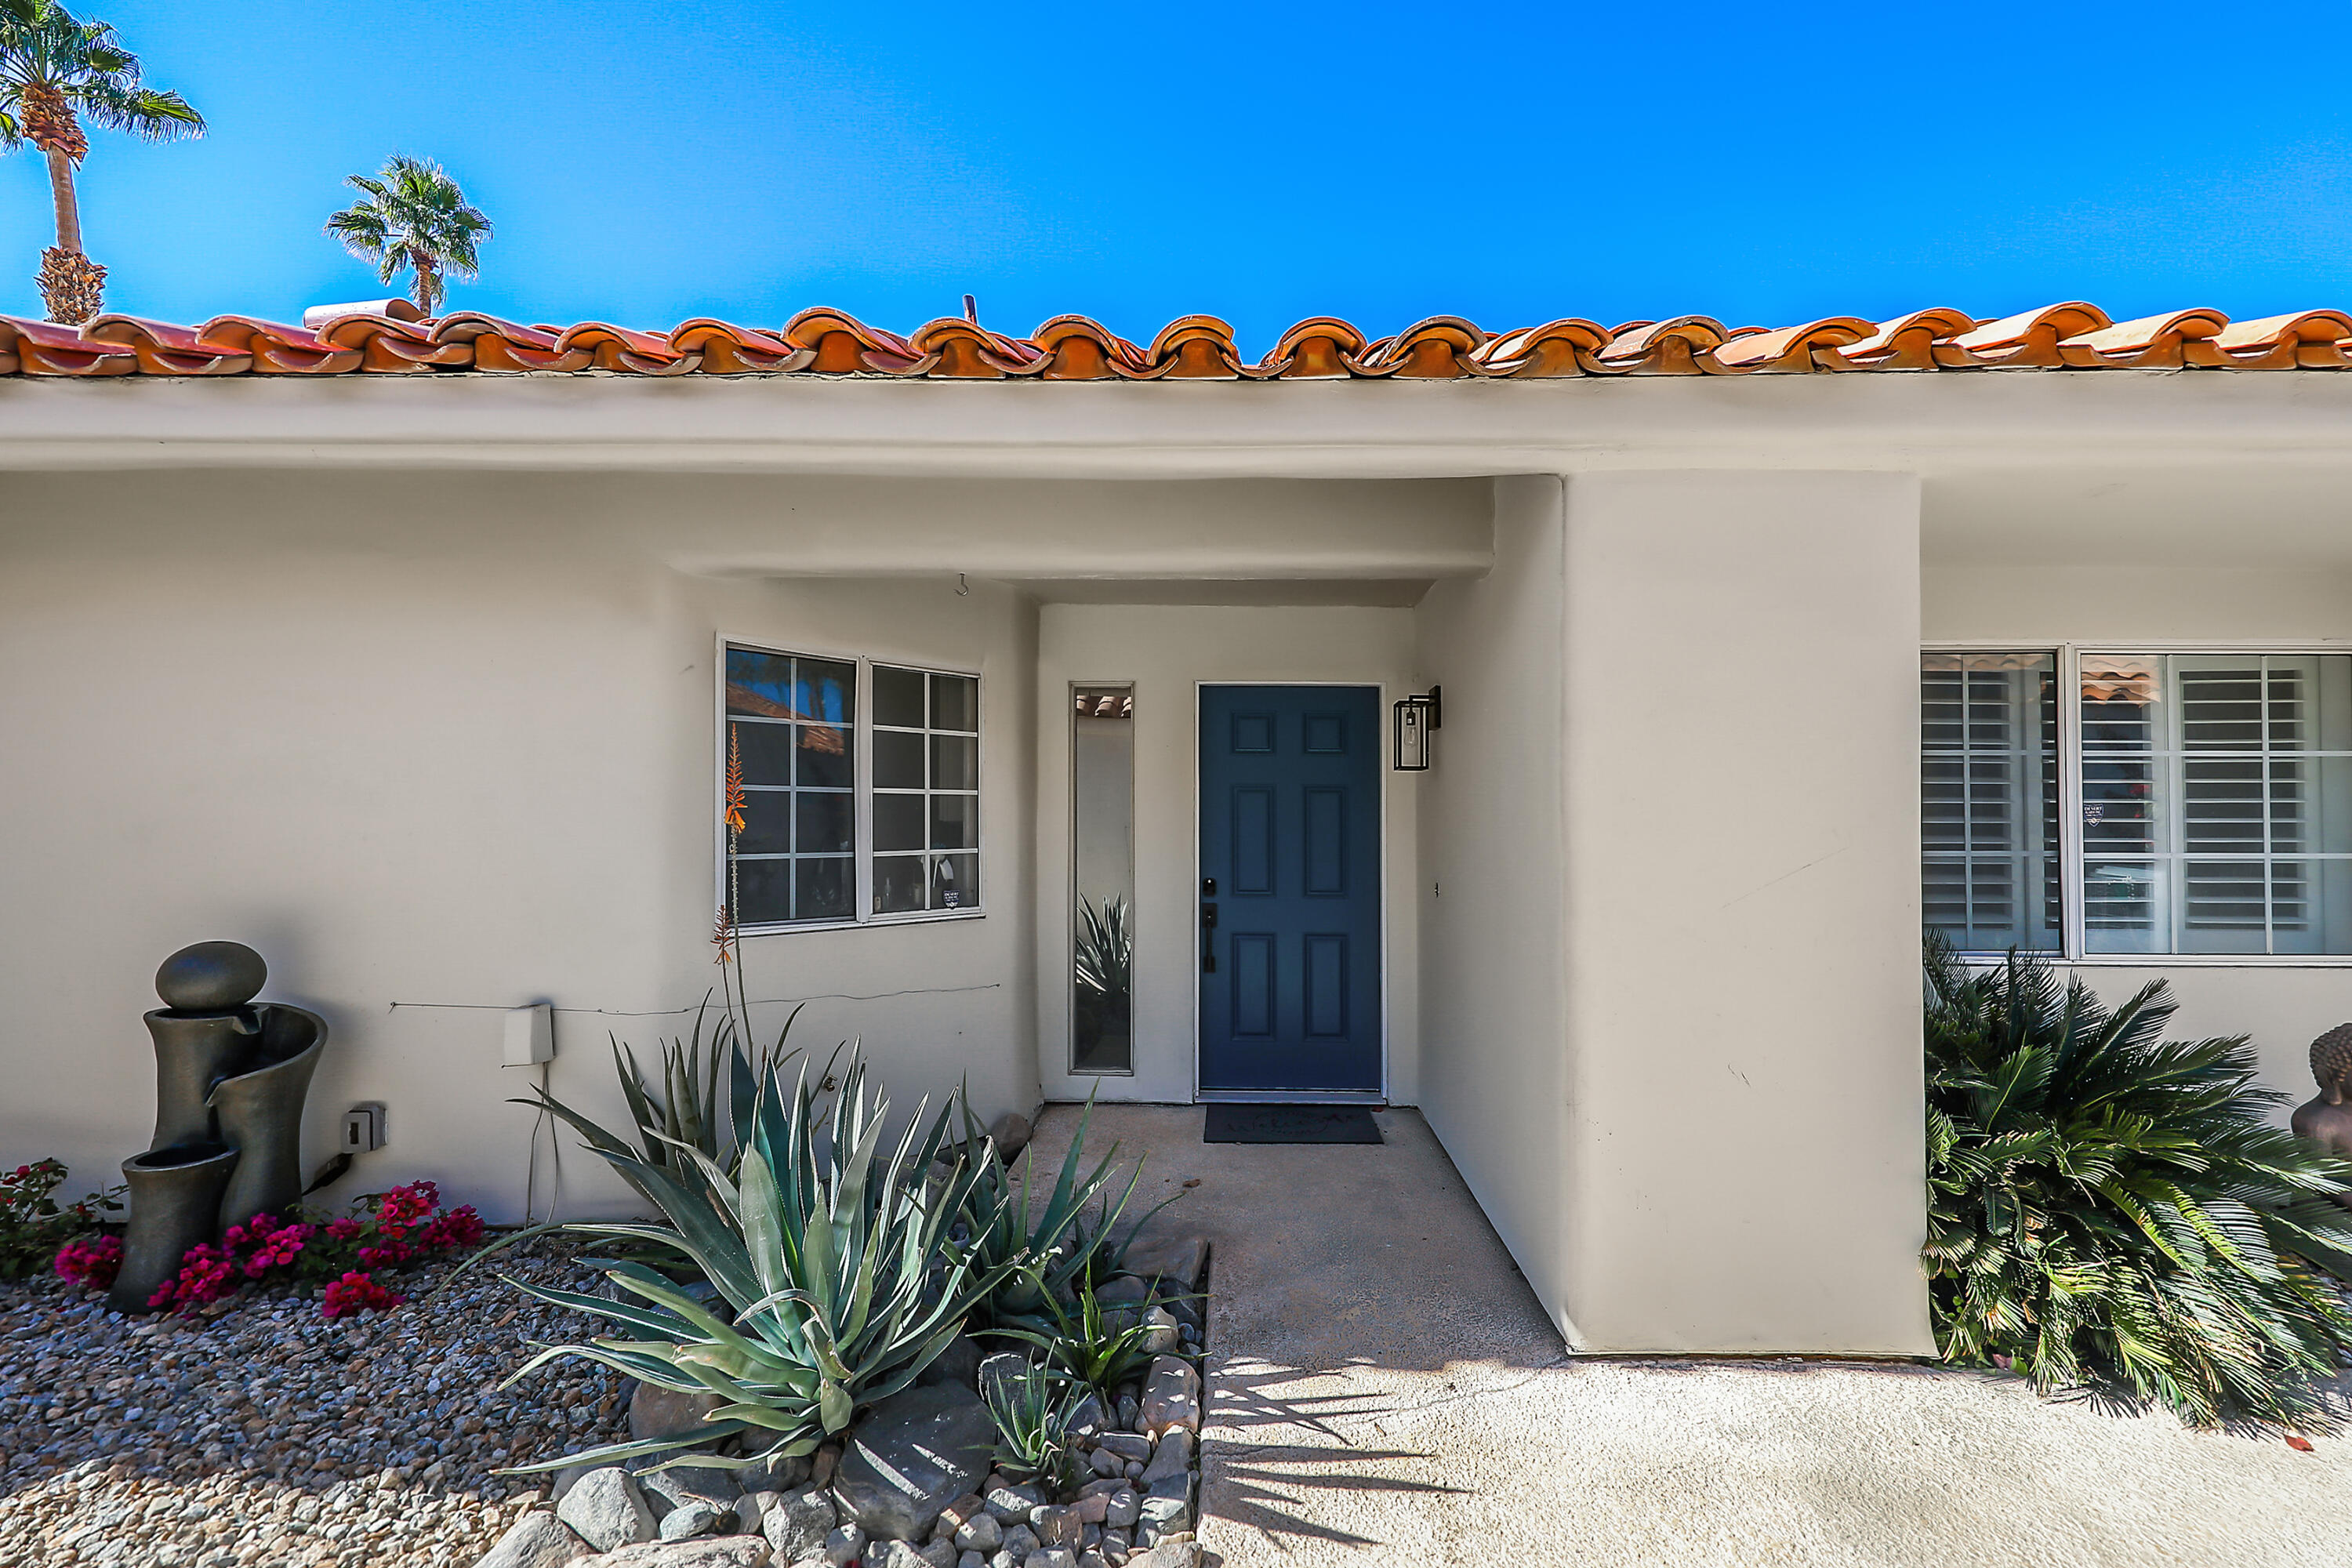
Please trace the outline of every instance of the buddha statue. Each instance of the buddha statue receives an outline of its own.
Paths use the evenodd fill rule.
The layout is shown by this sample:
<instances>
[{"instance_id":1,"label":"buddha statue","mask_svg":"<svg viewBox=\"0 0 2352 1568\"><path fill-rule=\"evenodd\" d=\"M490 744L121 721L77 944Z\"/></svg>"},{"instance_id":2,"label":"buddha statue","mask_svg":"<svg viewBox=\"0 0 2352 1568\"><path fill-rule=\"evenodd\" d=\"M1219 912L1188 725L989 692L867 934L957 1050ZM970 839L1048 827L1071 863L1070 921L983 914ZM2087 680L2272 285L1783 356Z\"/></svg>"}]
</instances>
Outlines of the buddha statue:
<instances>
[{"instance_id":1,"label":"buddha statue","mask_svg":"<svg viewBox=\"0 0 2352 1568\"><path fill-rule=\"evenodd\" d=\"M2347 1159L2352 1159L2352 1023L2328 1030L2311 1044L2310 1064L2320 1095L2296 1109L2291 1123L2294 1132ZM2352 1190L2338 1194L2336 1201L2352 1209Z\"/></svg>"}]
</instances>

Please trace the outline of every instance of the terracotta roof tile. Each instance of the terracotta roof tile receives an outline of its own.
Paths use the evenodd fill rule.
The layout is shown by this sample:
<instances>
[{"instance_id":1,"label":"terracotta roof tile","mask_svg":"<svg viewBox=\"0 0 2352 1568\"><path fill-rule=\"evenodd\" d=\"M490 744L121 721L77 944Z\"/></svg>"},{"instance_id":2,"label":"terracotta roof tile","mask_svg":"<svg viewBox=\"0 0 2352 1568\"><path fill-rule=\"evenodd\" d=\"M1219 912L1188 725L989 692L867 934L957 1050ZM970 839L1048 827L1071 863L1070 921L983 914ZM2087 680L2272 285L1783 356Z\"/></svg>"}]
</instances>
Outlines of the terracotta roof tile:
<instances>
[{"instance_id":1,"label":"terracotta roof tile","mask_svg":"<svg viewBox=\"0 0 2352 1568\"><path fill-rule=\"evenodd\" d=\"M1459 317L1433 317L1378 341L1336 317L1308 318L1286 331L1259 361L1244 357L1228 323L1209 315L1180 317L1142 346L1083 316L1054 317L1025 339L992 331L964 318L942 318L904 337L828 309L805 310L778 331L698 317L663 333L592 321L566 326L517 323L476 311L417 321L397 320L382 300L342 316L310 312L307 327L231 314L192 327L114 313L77 329L0 316L0 375L40 376L441 374L791 374L1059 381L1441 379L2005 370L2352 370L2352 313L2318 309L2238 322L2207 308L2177 310L2117 323L2092 303L2067 302L1988 321L1946 307L1916 311L1882 322L1840 316L1780 328L1731 327L1705 315L1630 321L1611 329L1571 317L1495 335Z\"/></svg>"}]
</instances>

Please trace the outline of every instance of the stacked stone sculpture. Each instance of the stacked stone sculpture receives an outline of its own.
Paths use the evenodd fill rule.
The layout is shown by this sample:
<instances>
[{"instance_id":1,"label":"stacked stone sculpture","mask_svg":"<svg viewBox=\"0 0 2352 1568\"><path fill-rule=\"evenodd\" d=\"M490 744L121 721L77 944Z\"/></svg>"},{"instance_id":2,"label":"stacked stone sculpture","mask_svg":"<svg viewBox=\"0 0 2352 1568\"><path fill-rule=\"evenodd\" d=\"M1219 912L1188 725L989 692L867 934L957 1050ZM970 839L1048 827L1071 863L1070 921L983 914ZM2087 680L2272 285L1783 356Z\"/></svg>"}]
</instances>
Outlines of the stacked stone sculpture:
<instances>
[{"instance_id":1,"label":"stacked stone sculpture","mask_svg":"<svg viewBox=\"0 0 2352 1568\"><path fill-rule=\"evenodd\" d=\"M123 1259L109 1300L120 1311L146 1312L155 1290L176 1276L185 1252L257 1213L283 1213L302 1196L299 1136L307 1089L329 1034L323 1019L298 1006L253 1003L267 980L267 964L254 949L234 942L206 942L175 952L158 970L155 987L164 1006L145 1015L157 1062L157 1116L151 1149L122 1163L131 1208Z\"/></svg>"}]
</instances>

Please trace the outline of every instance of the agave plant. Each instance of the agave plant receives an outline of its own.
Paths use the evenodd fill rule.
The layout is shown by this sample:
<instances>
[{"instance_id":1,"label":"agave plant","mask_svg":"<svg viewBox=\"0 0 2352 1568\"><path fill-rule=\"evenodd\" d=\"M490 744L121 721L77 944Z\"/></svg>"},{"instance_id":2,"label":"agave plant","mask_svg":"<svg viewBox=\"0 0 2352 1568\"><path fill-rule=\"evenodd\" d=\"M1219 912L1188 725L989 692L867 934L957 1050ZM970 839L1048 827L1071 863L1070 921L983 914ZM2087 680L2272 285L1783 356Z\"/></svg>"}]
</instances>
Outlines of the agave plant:
<instances>
[{"instance_id":1,"label":"agave plant","mask_svg":"<svg viewBox=\"0 0 2352 1568\"><path fill-rule=\"evenodd\" d=\"M622 1331L587 1343L543 1346L508 1383L562 1357L584 1357L675 1393L716 1393L722 1400L697 1429L670 1437L623 1442L517 1468L538 1470L686 1450L724 1436L741 1435L743 1456L694 1452L692 1463L742 1467L806 1453L849 1426L856 1411L908 1386L960 1331L967 1316L1014 1266L984 1262L949 1234L951 1222L971 1214L975 1173L943 1110L926 1126L921 1111L886 1149L887 1099L868 1089L863 1063L852 1058L826 1108L803 1068L789 1098L772 1076L756 1094L734 1173L698 1150L688 1152L698 1179L593 1144L658 1206L667 1223L572 1223L559 1228L582 1236L667 1247L689 1258L718 1294L707 1306L651 1268L623 1261L605 1274L632 1301L510 1281L538 1299L604 1320Z\"/></svg>"},{"instance_id":2,"label":"agave plant","mask_svg":"<svg viewBox=\"0 0 2352 1568\"><path fill-rule=\"evenodd\" d=\"M1025 1342L1044 1351L1049 1362L1083 1384L1108 1394L1125 1384L1135 1382L1147 1371L1156 1353L1149 1346L1155 1326L1139 1321L1122 1324L1115 1323L1100 1304L1090 1283L1078 1286L1075 1306L1066 1308L1055 1295L1045 1295L1045 1307L1054 1324L1048 1332L1018 1328L986 1331L996 1335Z\"/></svg>"},{"instance_id":3,"label":"agave plant","mask_svg":"<svg viewBox=\"0 0 2352 1568\"><path fill-rule=\"evenodd\" d=\"M1121 1031L1129 995L1133 942L1126 900L1115 896L1106 900L1099 910L1087 900L1080 899L1081 927L1075 945L1074 981L1079 988L1102 999L1108 1010L1118 1015Z\"/></svg>"},{"instance_id":4,"label":"agave plant","mask_svg":"<svg viewBox=\"0 0 2352 1568\"><path fill-rule=\"evenodd\" d=\"M977 1162L963 1222L975 1253L984 1266L1004 1271L982 1306L987 1327L1047 1333L1055 1325L1047 1302L1070 1299L1076 1284L1116 1271L1143 1223L1165 1203L1148 1212L1115 1241L1114 1229L1141 1175L1139 1162L1115 1197L1109 1189L1117 1175L1118 1144L1087 1172L1085 1163L1085 1139L1093 1106L1090 1099L1042 1208L1033 1203L1034 1154L1024 1154L1018 1183L993 1157ZM966 1097L961 1097L968 1150L982 1147L986 1136ZM1098 1205L1095 1215L1086 1214L1089 1204Z\"/></svg>"},{"instance_id":5,"label":"agave plant","mask_svg":"<svg viewBox=\"0 0 2352 1568\"><path fill-rule=\"evenodd\" d=\"M981 1392L999 1435L991 1457L996 1468L1015 1480L1036 1479L1058 1493L1077 1485L1082 1470L1079 1434L1073 1427L1091 1392L1047 1364L1032 1360L1017 1373L986 1378Z\"/></svg>"},{"instance_id":6,"label":"agave plant","mask_svg":"<svg viewBox=\"0 0 2352 1568\"><path fill-rule=\"evenodd\" d=\"M2352 1218L2328 1196L2352 1178L2352 1167L2269 1121L2279 1096L2254 1088L2255 1061L2244 1037L2174 1043L2161 1037L2175 1007L2160 980L2110 1011L2079 978L2062 985L2046 962L2016 954L1989 972L1970 973L1933 931L1926 958L1929 1236L1925 1253L1939 1347L1948 1359L1976 1363L2006 1357L2042 1392L2104 1386L2164 1404L2191 1425L2243 1417L2293 1426L2326 1424L2315 1382L2331 1377L2352 1352L2352 1314L2318 1263L2352 1252Z\"/></svg>"}]
</instances>

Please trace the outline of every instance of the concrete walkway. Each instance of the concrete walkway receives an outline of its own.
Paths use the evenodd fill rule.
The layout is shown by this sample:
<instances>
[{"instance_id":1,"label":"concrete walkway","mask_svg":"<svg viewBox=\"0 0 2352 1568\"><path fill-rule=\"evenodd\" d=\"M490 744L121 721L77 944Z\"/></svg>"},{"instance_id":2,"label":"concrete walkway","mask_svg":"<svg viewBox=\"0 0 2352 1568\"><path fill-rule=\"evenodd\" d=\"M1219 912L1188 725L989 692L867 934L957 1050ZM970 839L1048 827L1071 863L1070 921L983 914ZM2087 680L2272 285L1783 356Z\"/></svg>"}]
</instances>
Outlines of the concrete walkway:
<instances>
[{"instance_id":1,"label":"concrete walkway","mask_svg":"<svg viewBox=\"0 0 2352 1568\"><path fill-rule=\"evenodd\" d=\"M1919 1368L1793 1362L1572 1361L1427 1127L1412 1110L1378 1112L1384 1146L1203 1146L1199 1108L1100 1107L1087 1142L1147 1156L1139 1205L1200 1182L1156 1223L1204 1233L1213 1243L1202 1542L1230 1568L1395 1564L1739 1565L2280 1568L2352 1563L2352 1439L2320 1437L2306 1454L2276 1440L2189 1432L2167 1416L2041 1403L2016 1379ZM1058 1107L1045 1115L1036 1142L1041 1163L1066 1147L1077 1112Z\"/></svg>"}]
</instances>

